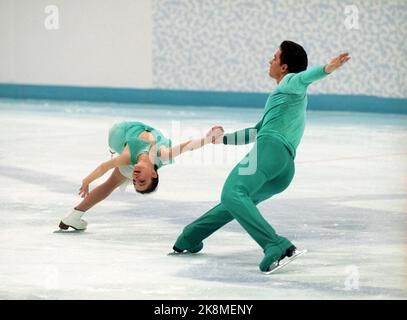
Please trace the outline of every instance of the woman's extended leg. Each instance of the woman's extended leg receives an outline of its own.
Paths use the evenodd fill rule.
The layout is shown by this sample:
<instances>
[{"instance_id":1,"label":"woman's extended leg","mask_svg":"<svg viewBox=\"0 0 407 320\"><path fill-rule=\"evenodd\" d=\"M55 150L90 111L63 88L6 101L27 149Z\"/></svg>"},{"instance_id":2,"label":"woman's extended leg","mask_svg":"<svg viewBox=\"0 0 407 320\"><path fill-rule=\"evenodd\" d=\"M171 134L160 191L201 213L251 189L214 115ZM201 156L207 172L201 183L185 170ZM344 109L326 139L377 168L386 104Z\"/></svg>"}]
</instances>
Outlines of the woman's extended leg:
<instances>
[{"instance_id":1,"label":"woman's extended leg","mask_svg":"<svg viewBox=\"0 0 407 320\"><path fill-rule=\"evenodd\" d=\"M84 212L88 210L96 204L103 200L112 193L112 191L122 184L127 178L123 176L120 172L118 168L115 168L110 177L103 183L95 188L84 198L82 202L75 207L75 209Z\"/></svg>"},{"instance_id":2,"label":"woman's extended leg","mask_svg":"<svg viewBox=\"0 0 407 320\"><path fill-rule=\"evenodd\" d=\"M107 197L112 191L123 183L127 178L123 176L120 172L118 168L115 168L113 172L109 178L103 183L94 189L84 198L82 202L69 212L61 221L59 225L60 229L66 230L70 227L79 230L85 230L87 226L87 222L85 220L81 219L84 213L93 206Z\"/></svg>"}]
</instances>

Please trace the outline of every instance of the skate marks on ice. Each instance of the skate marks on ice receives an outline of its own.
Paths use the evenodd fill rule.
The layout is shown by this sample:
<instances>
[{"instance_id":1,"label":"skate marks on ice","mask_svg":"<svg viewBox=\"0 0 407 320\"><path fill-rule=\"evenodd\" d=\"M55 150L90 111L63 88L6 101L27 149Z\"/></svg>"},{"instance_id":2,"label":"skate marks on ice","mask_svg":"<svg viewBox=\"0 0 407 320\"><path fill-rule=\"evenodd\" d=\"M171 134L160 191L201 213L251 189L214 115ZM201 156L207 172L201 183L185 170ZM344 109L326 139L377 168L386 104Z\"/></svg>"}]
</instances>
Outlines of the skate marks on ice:
<instances>
[{"instance_id":1,"label":"skate marks on ice","mask_svg":"<svg viewBox=\"0 0 407 320\"><path fill-rule=\"evenodd\" d=\"M293 231L300 226L303 230L302 236L315 237L317 232L320 237L331 237L335 234L339 236L344 232L358 232L354 235L359 237L367 232L379 223L384 223L384 227L391 227L390 222L395 219L394 224L400 226L399 222L405 223L404 215L391 214L391 220L383 216L384 211L371 208L353 208L345 204L354 200L374 201L379 200L405 200L405 194L399 193L391 194L360 194L352 196L320 197L309 199L284 199L272 200L259 204L259 208L267 219L272 219L277 224L281 223L281 227L288 229L292 227ZM46 188L50 191L59 192L70 194L79 186L57 175L6 165L0 165L0 176L16 179ZM190 202L165 201L153 200L157 208L153 214L158 218L164 218L168 221L178 225L189 223L216 204L211 202L196 202L192 207ZM151 209L143 210L141 197L135 200L132 194L116 192L111 195L108 200L119 200L135 207L138 216L151 216ZM240 226L235 224L232 229L240 232ZM392 233L403 231L399 226L396 230L392 229ZM132 209L128 214L133 215ZM293 214L298 212L302 214Z\"/></svg>"},{"instance_id":2,"label":"skate marks on ice","mask_svg":"<svg viewBox=\"0 0 407 320\"><path fill-rule=\"evenodd\" d=\"M54 192L66 193L70 193L77 189L77 184L73 184L72 182L65 179L61 176L54 174L46 173L42 171L31 170L26 168L9 165L0 164L0 175L5 177L22 181L22 182L44 187L48 190Z\"/></svg>"},{"instance_id":3,"label":"skate marks on ice","mask_svg":"<svg viewBox=\"0 0 407 320\"><path fill-rule=\"evenodd\" d=\"M279 270L271 275L266 275L258 270L256 262L260 262L261 256L255 253L254 250L228 253L224 249L221 253L203 253L199 256L186 255L181 259L184 264L176 274L179 278L202 281L204 282L222 283L226 286L242 286L250 290L256 290L256 297L262 299L293 297L309 299L361 299L406 299L407 291L395 285L388 285L384 282L379 283L374 280L378 277L363 268L363 264L350 255L345 253L341 259L337 253L335 258L327 252L315 252L311 251L286 267ZM345 271L350 262L361 266L361 275L360 284L357 289L347 288L346 283L347 275ZM368 264L374 264L373 260Z\"/></svg>"},{"instance_id":4,"label":"skate marks on ice","mask_svg":"<svg viewBox=\"0 0 407 320\"><path fill-rule=\"evenodd\" d=\"M294 292L293 297L307 296L305 292L315 292L309 297L322 296L331 297L406 298L406 291L395 283L399 281L401 254L392 247L405 241L405 217L399 212L370 208L362 208L345 205L355 200L402 200L403 194L383 194L366 194L347 196L292 199L276 198L258 205L267 220L271 222L281 234L288 237L298 246L310 249L308 254L269 277L264 277L257 268L263 253L236 222L232 222L208 239L202 252L196 254L180 255L176 267L169 269L169 274L177 278L220 283L267 290L271 288ZM90 231L59 233L55 236L61 239L60 234L84 237L99 247L119 244L135 248L147 244L154 244L151 250L159 250L164 257L163 263L170 258L166 256L183 227L215 205L215 202L185 202L154 200L146 206L143 200L128 193L115 193L106 202L106 207L95 208L89 216ZM52 205L48 208L46 203L14 201L10 199L0 206L15 213L10 221L6 215L1 218L8 226L28 227L34 223L51 222L47 232L52 233L57 227L60 217L58 213L62 204ZM40 178L43 173L30 170L22 171L17 166L8 171L8 165L0 166L0 174L27 182L26 173L30 183L45 187L51 191L70 194L77 186L60 177L48 174L49 182ZM348 265L356 265L361 269L360 289L347 292L344 283L346 276L343 272ZM385 277L378 271L377 260L389 271ZM163 228L151 223L152 218L164 223ZM150 251L150 259L156 259L157 252ZM153 226L154 234L149 232ZM22 215L17 214L21 209Z\"/></svg>"}]
</instances>

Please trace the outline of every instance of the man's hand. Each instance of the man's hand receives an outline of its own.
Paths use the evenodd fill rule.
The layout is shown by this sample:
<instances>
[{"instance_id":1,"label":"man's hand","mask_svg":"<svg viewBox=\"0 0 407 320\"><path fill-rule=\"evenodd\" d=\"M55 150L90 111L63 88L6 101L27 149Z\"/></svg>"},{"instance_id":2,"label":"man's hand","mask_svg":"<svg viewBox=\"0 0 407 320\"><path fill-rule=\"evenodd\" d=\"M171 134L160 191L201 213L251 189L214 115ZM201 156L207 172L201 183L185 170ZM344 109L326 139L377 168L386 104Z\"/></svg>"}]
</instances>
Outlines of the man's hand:
<instances>
[{"instance_id":1,"label":"man's hand","mask_svg":"<svg viewBox=\"0 0 407 320\"><path fill-rule=\"evenodd\" d=\"M211 143L216 144L221 143L223 140L224 130L222 126L214 126L207 132L206 137Z\"/></svg>"},{"instance_id":2,"label":"man's hand","mask_svg":"<svg viewBox=\"0 0 407 320\"><path fill-rule=\"evenodd\" d=\"M349 53L343 53L338 56L332 59L330 63L325 66L325 71L326 73L330 73L339 68L344 64L351 58L349 55Z\"/></svg>"}]
</instances>

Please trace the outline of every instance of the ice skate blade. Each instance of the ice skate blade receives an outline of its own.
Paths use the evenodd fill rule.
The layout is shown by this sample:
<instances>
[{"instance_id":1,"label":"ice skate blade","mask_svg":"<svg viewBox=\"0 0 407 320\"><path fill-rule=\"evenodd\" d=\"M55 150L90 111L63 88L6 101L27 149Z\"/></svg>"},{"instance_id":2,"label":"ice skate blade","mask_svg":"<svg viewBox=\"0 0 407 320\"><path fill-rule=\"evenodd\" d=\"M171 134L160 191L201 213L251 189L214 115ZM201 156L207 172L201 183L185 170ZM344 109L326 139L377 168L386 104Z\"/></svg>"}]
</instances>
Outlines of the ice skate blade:
<instances>
[{"instance_id":1,"label":"ice skate blade","mask_svg":"<svg viewBox=\"0 0 407 320\"><path fill-rule=\"evenodd\" d=\"M173 251L169 253L166 255L171 256L176 256L188 254L188 252L186 251L181 252Z\"/></svg>"},{"instance_id":2,"label":"ice skate blade","mask_svg":"<svg viewBox=\"0 0 407 320\"><path fill-rule=\"evenodd\" d=\"M308 251L305 249L303 250L297 250L291 257L287 257L280 261L279 265L275 267L268 271L264 272L263 273L267 275L270 274L271 274L282 268L300 256L306 253Z\"/></svg>"},{"instance_id":3,"label":"ice skate blade","mask_svg":"<svg viewBox=\"0 0 407 320\"><path fill-rule=\"evenodd\" d=\"M166 255L171 256L196 256L200 254L201 253L192 253L188 251L178 252L174 251L169 253Z\"/></svg>"},{"instance_id":4,"label":"ice skate blade","mask_svg":"<svg viewBox=\"0 0 407 320\"><path fill-rule=\"evenodd\" d=\"M66 230L61 229L53 231L53 233L67 234L82 233L86 230L85 229L81 230L75 230L77 229L71 230Z\"/></svg>"}]
</instances>

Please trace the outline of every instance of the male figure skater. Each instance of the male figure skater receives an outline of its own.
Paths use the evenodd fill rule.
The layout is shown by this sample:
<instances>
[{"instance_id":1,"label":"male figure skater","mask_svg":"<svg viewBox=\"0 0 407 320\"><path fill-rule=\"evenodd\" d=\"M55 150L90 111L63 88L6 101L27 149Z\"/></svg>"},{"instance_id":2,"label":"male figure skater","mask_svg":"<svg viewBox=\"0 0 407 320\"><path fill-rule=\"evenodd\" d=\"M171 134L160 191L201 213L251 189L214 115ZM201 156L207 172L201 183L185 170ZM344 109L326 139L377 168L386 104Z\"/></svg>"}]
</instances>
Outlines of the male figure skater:
<instances>
[{"instance_id":1,"label":"male figure skater","mask_svg":"<svg viewBox=\"0 0 407 320\"><path fill-rule=\"evenodd\" d=\"M258 266L262 272L269 272L278 267L281 260L285 258L296 257L298 251L291 241L277 234L273 228L263 217L255 205L286 189L292 181L294 174L294 161L297 148L304 132L307 101L307 89L310 84L325 77L340 67L350 59L349 53L342 53L325 66L318 66L307 69L308 60L307 55L302 46L291 41L283 41L275 53L273 58L270 62L269 75L276 81L277 86L267 99L262 119L252 128L247 128L224 136L214 142L234 145L245 144L255 142L254 147L243 160L236 165L229 175L224 185L221 196L221 202L195 221L185 227L173 247L174 251L180 253L184 251L195 253L201 250L203 246L202 240L235 218L238 222L263 249L264 257ZM254 173L247 169L247 159L256 161Z\"/></svg>"}]
</instances>

